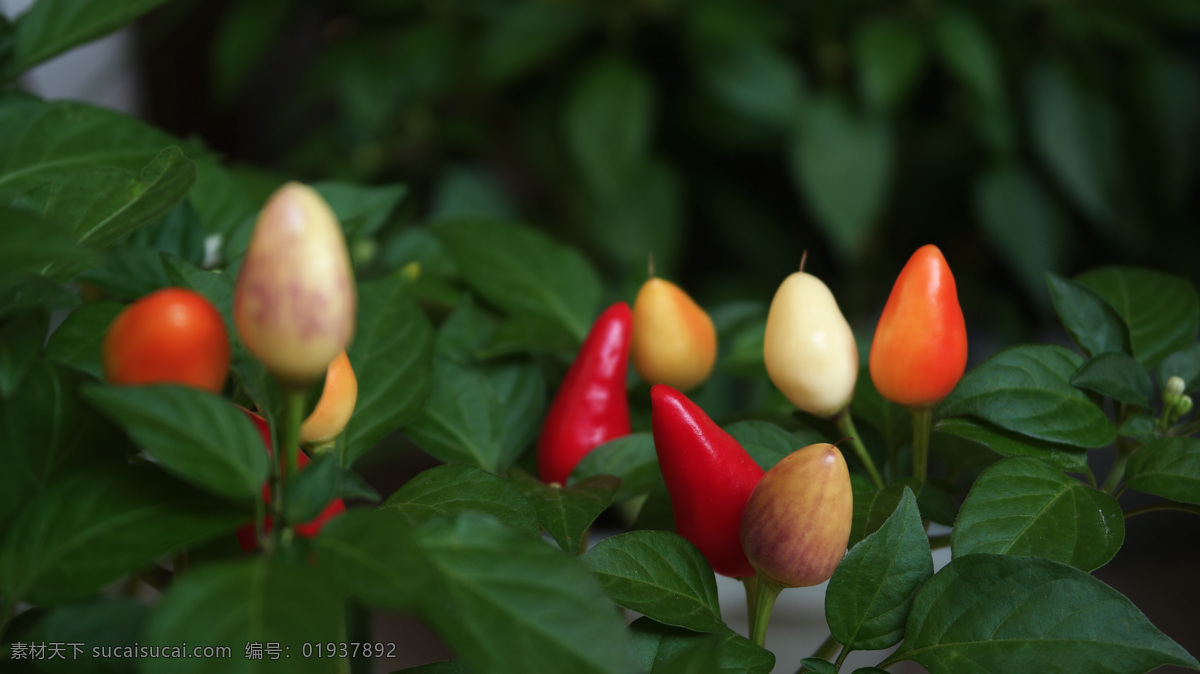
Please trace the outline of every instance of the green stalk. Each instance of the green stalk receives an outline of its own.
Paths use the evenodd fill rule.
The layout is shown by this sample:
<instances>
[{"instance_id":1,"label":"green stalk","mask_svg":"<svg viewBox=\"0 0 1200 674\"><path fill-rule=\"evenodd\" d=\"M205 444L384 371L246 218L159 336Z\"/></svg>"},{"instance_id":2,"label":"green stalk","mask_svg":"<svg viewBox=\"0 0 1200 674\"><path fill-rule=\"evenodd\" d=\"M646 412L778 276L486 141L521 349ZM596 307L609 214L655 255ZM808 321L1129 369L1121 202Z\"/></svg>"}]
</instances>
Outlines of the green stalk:
<instances>
[{"instance_id":1,"label":"green stalk","mask_svg":"<svg viewBox=\"0 0 1200 674\"><path fill-rule=\"evenodd\" d=\"M848 442L854 451L859 460L864 466L874 485L879 489L883 489L885 484L866 448L859 436L848 407L834 416L834 421L841 432L846 435Z\"/></svg>"},{"instance_id":2,"label":"green stalk","mask_svg":"<svg viewBox=\"0 0 1200 674\"><path fill-rule=\"evenodd\" d=\"M784 586L760 575L756 584L756 590L755 609L752 621L751 639L760 646L765 647L765 636L775 601Z\"/></svg>"},{"instance_id":3,"label":"green stalk","mask_svg":"<svg viewBox=\"0 0 1200 674\"><path fill-rule=\"evenodd\" d=\"M1125 520L1144 513L1160 511L1177 511L1190 513L1200 515L1200 506L1173 502L1160 502L1145 505L1130 509L1124 513Z\"/></svg>"},{"instance_id":4,"label":"green stalk","mask_svg":"<svg viewBox=\"0 0 1200 674\"><path fill-rule=\"evenodd\" d=\"M927 480L929 449L933 407L928 405L910 407L913 429L913 464L914 476L923 483Z\"/></svg>"},{"instance_id":5,"label":"green stalk","mask_svg":"<svg viewBox=\"0 0 1200 674\"><path fill-rule=\"evenodd\" d=\"M844 646L839 654L837 659L834 664L836 669L840 670L846 658L852 650L849 646Z\"/></svg>"},{"instance_id":6,"label":"green stalk","mask_svg":"<svg viewBox=\"0 0 1200 674\"><path fill-rule=\"evenodd\" d=\"M295 390L287 389L285 393L286 416L284 422L283 433L286 462L286 470L285 481L298 471L299 438L305 403L305 395L303 390Z\"/></svg>"},{"instance_id":7,"label":"green stalk","mask_svg":"<svg viewBox=\"0 0 1200 674\"><path fill-rule=\"evenodd\" d=\"M749 629L751 635L755 629L756 619L756 611L758 598L757 591L757 583L758 575L738 579L742 582L746 597L746 601Z\"/></svg>"}]
</instances>

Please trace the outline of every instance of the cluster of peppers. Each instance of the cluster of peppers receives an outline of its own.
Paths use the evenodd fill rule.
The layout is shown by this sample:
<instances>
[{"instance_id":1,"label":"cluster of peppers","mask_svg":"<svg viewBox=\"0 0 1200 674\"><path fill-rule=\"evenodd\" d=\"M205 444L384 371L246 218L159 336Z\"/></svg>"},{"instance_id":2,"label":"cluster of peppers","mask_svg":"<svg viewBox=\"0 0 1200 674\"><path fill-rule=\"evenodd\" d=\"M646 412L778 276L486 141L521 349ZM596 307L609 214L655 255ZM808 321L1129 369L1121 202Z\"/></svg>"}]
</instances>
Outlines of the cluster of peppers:
<instances>
[{"instance_id":1,"label":"cluster of peppers","mask_svg":"<svg viewBox=\"0 0 1200 674\"><path fill-rule=\"evenodd\" d=\"M717 573L746 581L757 613L751 627L756 642L763 643L771 605L781 588L813 586L829 579L846 552L854 508L848 467L837 445L819 443L798 449L766 472L684 392L707 379L716 357L715 331L706 313L677 286L653 277L640 290L632 312L624 302L611 305L596 321L565 378L547 415L538 446L538 468L544 482L565 484L573 468L593 448L631 432L625 380L631 343L636 370L651 387L652 431L658 461L672 504L677 532L700 550ZM923 481L927 467L929 423L933 406L951 392L965 371L967 352L966 330L953 276L939 248L928 244L916 251L898 276L876 328L869 359L872 381L885 399L909 407L915 420L914 474ZM826 284L802 269L783 281L770 306L764 339L764 360L771 380L798 409L836 422L877 487L884 483L853 428L849 412L859 368L858 350L851 330Z\"/></svg>"}]
</instances>

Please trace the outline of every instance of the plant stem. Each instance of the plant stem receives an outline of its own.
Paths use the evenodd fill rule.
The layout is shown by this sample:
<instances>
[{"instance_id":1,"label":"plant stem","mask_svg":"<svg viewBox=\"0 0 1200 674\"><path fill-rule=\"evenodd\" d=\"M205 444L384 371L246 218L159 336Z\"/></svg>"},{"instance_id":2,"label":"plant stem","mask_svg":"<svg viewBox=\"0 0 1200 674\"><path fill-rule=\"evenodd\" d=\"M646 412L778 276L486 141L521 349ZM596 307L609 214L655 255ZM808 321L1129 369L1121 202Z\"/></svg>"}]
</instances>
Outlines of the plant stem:
<instances>
[{"instance_id":1,"label":"plant stem","mask_svg":"<svg viewBox=\"0 0 1200 674\"><path fill-rule=\"evenodd\" d=\"M1114 465L1101 486L1100 490L1108 494L1113 494L1123 478L1126 466L1132 452L1124 451L1118 446L1118 455Z\"/></svg>"},{"instance_id":2,"label":"plant stem","mask_svg":"<svg viewBox=\"0 0 1200 674\"><path fill-rule=\"evenodd\" d=\"M870 478L878 489L883 489L885 484L865 446L859 436L848 407L834 416L834 420L839 430L847 436L847 440L861 463L863 464Z\"/></svg>"},{"instance_id":3,"label":"plant stem","mask_svg":"<svg viewBox=\"0 0 1200 674\"><path fill-rule=\"evenodd\" d=\"M746 597L746 603L749 629L749 633L753 634L755 628L756 614L756 610L758 598L757 593L757 583L758 575L738 579L742 582Z\"/></svg>"},{"instance_id":4,"label":"plant stem","mask_svg":"<svg viewBox=\"0 0 1200 674\"><path fill-rule=\"evenodd\" d=\"M927 480L930 435L933 409L931 405L910 407L913 429L913 464L914 476L923 483Z\"/></svg>"},{"instance_id":5,"label":"plant stem","mask_svg":"<svg viewBox=\"0 0 1200 674\"><path fill-rule=\"evenodd\" d=\"M756 585L756 595L754 616L752 622L751 639L760 646L765 647L765 636L774 604L783 586L765 577L759 575Z\"/></svg>"},{"instance_id":6,"label":"plant stem","mask_svg":"<svg viewBox=\"0 0 1200 674\"><path fill-rule=\"evenodd\" d=\"M844 645L836 660L834 664L836 669L840 670L846 658L852 649Z\"/></svg>"},{"instance_id":7,"label":"plant stem","mask_svg":"<svg viewBox=\"0 0 1200 674\"><path fill-rule=\"evenodd\" d=\"M1173 511L1188 512L1194 514L1200 515L1200 506L1169 501L1149 504L1130 509L1124 513L1125 520L1134 516L1150 512L1163 511Z\"/></svg>"},{"instance_id":8,"label":"plant stem","mask_svg":"<svg viewBox=\"0 0 1200 674\"><path fill-rule=\"evenodd\" d=\"M293 390L289 389L285 391L286 416L284 422L283 435L286 460L286 471L285 480L296 474L298 470L299 438L299 429L302 422L305 402L304 390Z\"/></svg>"},{"instance_id":9,"label":"plant stem","mask_svg":"<svg viewBox=\"0 0 1200 674\"><path fill-rule=\"evenodd\" d=\"M832 656L840 644L833 638L831 633L826 639L814 652L812 657L817 657L828 660Z\"/></svg>"}]
</instances>

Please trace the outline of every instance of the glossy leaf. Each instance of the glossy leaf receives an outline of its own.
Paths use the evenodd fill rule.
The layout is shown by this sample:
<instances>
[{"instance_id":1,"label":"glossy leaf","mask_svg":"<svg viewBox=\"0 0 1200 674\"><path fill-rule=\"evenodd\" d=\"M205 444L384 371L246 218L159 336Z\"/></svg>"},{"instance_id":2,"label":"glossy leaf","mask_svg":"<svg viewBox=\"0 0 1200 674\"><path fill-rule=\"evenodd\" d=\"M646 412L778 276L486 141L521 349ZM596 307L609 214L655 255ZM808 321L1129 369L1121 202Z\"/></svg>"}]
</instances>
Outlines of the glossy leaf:
<instances>
[{"instance_id":1,"label":"glossy leaf","mask_svg":"<svg viewBox=\"0 0 1200 674\"><path fill-rule=\"evenodd\" d=\"M494 472L498 470L500 453L500 439L504 426L503 410L498 397L485 377L476 370L466 368L449 360L437 358L433 370L433 390L422 412L405 430L405 434L424 450L444 462L466 463Z\"/></svg>"},{"instance_id":2,"label":"glossy leaf","mask_svg":"<svg viewBox=\"0 0 1200 674\"><path fill-rule=\"evenodd\" d=\"M656 485L663 484L652 436L649 432L639 432L613 440L598 446L583 457L572 473L570 485L596 475L613 475L621 479L620 488L614 497L615 503L647 492Z\"/></svg>"},{"instance_id":3,"label":"glossy leaf","mask_svg":"<svg viewBox=\"0 0 1200 674\"><path fill-rule=\"evenodd\" d=\"M853 548L861 541L878 530L896 510L903 498L906 489L919 495L924 487L916 478L909 477L892 483L881 490L875 488L870 481L859 475L851 475L854 508L848 547Z\"/></svg>"},{"instance_id":4,"label":"glossy leaf","mask_svg":"<svg viewBox=\"0 0 1200 674\"><path fill-rule=\"evenodd\" d=\"M708 657L705 670L721 674L769 674L776 663L774 654L727 628L712 634L698 633L682 628L663 625L647 617L642 617L631 623L630 630L637 661L641 670L654 674L660 672L668 663L688 650L710 642L716 652Z\"/></svg>"},{"instance_id":5,"label":"glossy leaf","mask_svg":"<svg viewBox=\"0 0 1200 674\"><path fill-rule=\"evenodd\" d=\"M232 508L149 467L105 466L90 468L58 480L32 499L13 522L0 548L0 589L6 598L21 599L37 605L62 603L89 595L124 574L137 571L175 549L200 543L218 534L229 532L247 519L247 513Z\"/></svg>"},{"instance_id":6,"label":"glossy leaf","mask_svg":"<svg viewBox=\"0 0 1200 674\"><path fill-rule=\"evenodd\" d=\"M831 662L822 658L816 657L808 657L801 660L801 665L804 667L803 672L813 672L816 674L838 674L838 668Z\"/></svg>"},{"instance_id":7,"label":"glossy leaf","mask_svg":"<svg viewBox=\"0 0 1200 674\"><path fill-rule=\"evenodd\" d=\"M470 295L464 295L451 312L439 325L435 345L435 354L442 357L464 364L471 364L476 358L477 352L489 342L496 329L495 321L487 312L478 307Z\"/></svg>"},{"instance_id":8,"label":"glossy leaf","mask_svg":"<svg viewBox=\"0 0 1200 674\"><path fill-rule=\"evenodd\" d=\"M555 540L563 551L573 556L582 552L580 546L588 529L594 521L611 503L620 486L619 478L607 475L597 475L567 487L545 484L525 472L515 469L510 472L510 477L529 499L538 517L539 522Z\"/></svg>"},{"instance_id":9,"label":"glossy leaf","mask_svg":"<svg viewBox=\"0 0 1200 674\"><path fill-rule=\"evenodd\" d=\"M98 3L73 0L40 0L17 19L13 60L4 72L4 79L10 79L34 66L74 47L94 40L129 23L167 0L119 0Z\"/></svg>"},{"instance_id":10,"label":"glossy leaf","mask_svg":"<svg viewBox=\"0 0 1200 674\"><path fill-rule=\"evenodd\" d=\"M859 369L852 407L853 414L865 421L878 432L887 447L892 451L899 451L904 444L912 440L912 415L907 407L888 400L879 393L872 380L869 368L863 367Z\"/></svg>"},{"instance_id":11,"label":"glossy leaf","mask_svg":"<svg viewBox=\"0 0 1200 674\"><path fill-rule=\"evenodd\" d=\"M632 184L630 177L644 160L652 131L654 108L654 90L649 80L633 63L616 57L603 56L580 70L568 96L563 120L568 150L586 184L596 194L608 199L622 193Z\"/></svg>"},{"instance_id":12,"label":"glossy leaf","mask_svg":"<svg viewBox=\"0 0 1200 674\"><path fill-rule=\"evenodd\" d=\"M427 318L409 295L402 280L393 278L358 285L358 324L355 338L347 352L358 379L358 397L354 412L344 432L346 464L350 463L369 450L388 433L416 419L433 387L433 330Z\"/></svg>"},{"instance_id":13,"label":"glossy leaf","mask_svg":"<svg viewBox=\"0 0 1200 674\"><path fill-rule=\"evenodd\" d=\"M885 112L893 110L902 103L917 81L925 64L926 48L921 32L915 26L903 21L889 18L878 18L861 21L855 33L853 43L854 54L859 75L859 87L864 99L872 108Z\"/></svg>"},{"instance_id":14,"label":"glossy leaf","mask_svg":"<svg viewBox=\"0 0 1200 674\"><path fill-rule=\"evenodd\" d=\"M511 481L475 467L457 464L449 464L423 471L390 496L381 507L397 509L411 526L418 526L434 518L469 511L483 512L516 529L536 534L540 532L537 515L525 495Z\"/></svg>"},{"instance_id":15,"label":"glossy leaf","mask_svg":"<svg viewBox=\"0 0 1200 674\"><path fill-rule=\"evenodd\" d=\"M1071 378L1071 385L1095 392L1118 401L1150 408L1153 392L1153 384L1148 371L1132 357L1122 353L1104 353L1086 362Z\"/></svg>"},{"instance_id":16,"label":"glossy leaf","mask_svg":"<svg viewBox=\"0 0 1200 674\"><path fill-rule=\"evenodd\" d=\"M580 561L598 577L608 596L617 604L662 623L704 632L713 632L723 628L714 572L704 556L690 543L676 534L660 531L635 531L603 539L580 557Z\"/></svg>"},{"instance_id":17,"label":"glossy leaf","mask_svg":"<svg viewBox=\"0 0 1200 674\"><path fill-rule=\"evenodd\" d=\"M385 507L377 509L352 509L328 522L313 542L320 566L331 574L330 581L341 590L368 606L407 611L417 606L421 591L436 592L439 588L429 587L431 582L427 566L421 556L409 518L400 509Z\"/></svg>"},{"instance_id":18,"label":"glossy leaf","mask_svg":"<svg viewBox=\"0 0 1200 674\"><path fill-rule=\"evenodd\" d=\"M881 664L885 667L900 660L914 660L934 674L949 674L965 671L1032 671L1067 674L1085 671L1142 672L1167 663L1196 668L1196 660L1159 630L1124 596L1082 571L1050 560L978 553L957 558L940 571L918 592L908 619L906 640L898 651Z\"/></svg>"},{"instance_id":19,"label":"glossy leaf","mask_svg":"<svg viewBox=\"0 0 1200 674\"><path fill-rule=\"evenodd\" d=\"M312 184L334 211L348 241L374 234L386 224L392 212L407 194L407 188L401 185L390 185L370 187L350 183L331 181L323 181Z\"/></svg>"},{"instance_id":20,"label":"glossy leaf","mask_svg":"<svg viewBox=\"0 0 1200 674\"><path fill-rule=\"evenodd\" d=\"M210 393L187 387L174 385L105 387L95 386L85 389L84 396L125 430L143 450L176 476L221 495L246 500L257 498L270 471L268 458L259 435L248 417L225 399Z\"/></svg>"},{"instance_id":21,"label":"glossy leaf","mask_svg":"<svg viewBox=\"0 0 1200 674\"><path fill-rule=\"evenodd\" d=\"M514 463L517 459L532 443L540 430L543 413L547 405L546 381L540 368L533 361L512 359L486 366L483 372L500 402L503 420L500 441L499 468L505 469Z\"/></svg>"},{"instance_id":22,"label":"glossy leaf","mask_svg":"<svg viewBox=\"0 0 1200 674\"><path fill-rule=\"evenodd\" d=\"M1200 505L1200 439L1189 437L1170 437L1153 441L1139 448L1129 461L1126 471L1126 483L1129 488L1179 501Z\"/></svg>"},{"instance_id":23,"label":"glossy leaf","mask_svg":"<svg viewBox=\"0 0 1200 674\"><path fill-rule=\"evenodd\" d=\"M971 416L1016 433L1041 440L1088 448L1105 446L1115 439L1115 427L1100 408L1083 392L1070 385L1070 378L1083 362L1079 356L1063 347L1050 345L1023 345L1004 350L965 374L955 389L935 410L936 417Z\"/></svg>"},{"instance_id":24,"label":"glossy leaf","mask_svg":"<svg viewBox=\"0 0 1200 674\"><path fill-rule=\"evenodd\" d=\"M1159 437L1157 427L1157 421L1151 416L1147 414L1132 414L1123 422L1118 430L1118 435L1133 438L1143 443L1148 443L1154 441Z\"/></svg>"},{"instance_id":25,"label":"glossy leaf","mask_svg":"<svg viewBox=\"0 0 1200 674\"><path fill-rule=\"evenodd\" d=\"M790 151L790 163L793 175L816 219L817 224L842 259L856 259L884 206L893 168L894 140L887 123L878 117L856 115L835 99L818 97L810 102Z\"/></svg>"},{"instance_id":26,"label":"glossy leaf","mask_svg":"<svg viewBox=\"0 0 1200 674\"><path fill-rule=\"evenodd\" d=\"M1164 385L1171 376L1178 376L1185 381L1185 392L1189 393L1200 389L1200 343L1196 343L1172 354L1163 360L1159 368L1159 385Z\"/></svg>"},{"instance_id":27,"label":"glossy leaf","mask_svg":"<svg viewBox=\"0 0 1200 674\"><path fill-rule=\"evenodd\" d=\"M440 222L434 229L469 285L484 299L513 314L532 314L559 324L578 340L582 340L595 317L600 298L600 280L589 261L575 249L559 244L538 231L520 225L475 221Z\"/></svg>"},{"instance_id":28,"label":"glossy leaf","mask_svg":"<svg viewBox=\"0 0 1200 674\"><path fill-rule=\"evenodd\" d=\"M257 660L246 656L246 644L278 644L286 657L287 671L302 673L331 672L331 660L303 655L305 647L344 639L343 602L321 572L307 565L292 566L263 558L208 565L181 577L162 597L149 619L143 642L167 645L187 643L189 650L199 646L225 646L232 649L232 657L222 659L221 671L245 674L280 670L280 663L269 655ZM150 658L143 661L141 670L147 674L200 673L212 671L212 659L185 657L181 658Z\"/></svg>"},{"instance_id":29,"label":"glossy leaf","mask_svg":"<svg viewBox=\"0 0 1200 674\"><path fill-rule=\"evenodd\" d=\"M1192 284L1184 278L1149 269L1130 267L1105 267L1087 272L1077 277L1078 282L1091 288L1108 302L1129 328L1132 353L1144 366L1154 366L1169 355L1194 343L1200 328L1200 297Z\"/></svg>"},{"instance_id":30,"label":"glossy leaf","mask_svg":"<svg viewBox=\"0 0 1200 674\"><path fill-rule=\"evenodd\" d=\"M1040 459L1059 468L1082 472L1087 463L1087 454L1079 448L1035 440L991 426L986 423L963 417L941 419L934 426L934 432L949 434L987 448L1003 456L1026 456Z\"/></svg>"},{"instance_id":31,"label":"glossy leaf","mask_svg":"<svg viewBox=\"0 0 1200 674\"><path fill-rule=\"evenodd\" d=\"M739 442L761 468L768 470L786 456L803 447L824 440L819 434L808 430L792 433L777 425L762 421L742 421L730 424L723 429Z\"/></svg>"},{"instance_id":32,"label":"glossy leaf","mask_svg":"<svg viewBox=\"0 0 1200 674\"><path fill-rule=\"evenodd\" d=\"M1084 284L1047 272L1046 280L1055 309L1074 342L1091 358L1109 352L1132 354L1129 331L1121 317L1101 296Z\"/></svg>"},{"instance_id":33,"label":"glossy leaf","mask_svg":"<svg viewBox=\"0 0 1200 674\"><path fill-rule=\"evenodd\" d=\"M1124 518L1119 504L1111 497L1061 473L1058 469L1032 458L1018 457L1002 460L983 473L975 482L955 523L951 541L955 558L975 553L991 553L1040 557L1065 563L1085 571L1091 571L1107 563L1119 550L1124 539Z\"/></svg>"},{"instance_id":34,"label":"glossy leaf","mask_svg":"<svg viewBox=\"0 0 1200 674\"><path fill-rule=\"evenodd\" d=\"M878 530L853 547L839 565L830 579L825 598L825 612L832 636L841 644L857 650L876 650L889 647L903 639L906 620L915 593L934 573L929 544L914 495L906 488L895 511Z\"/></svg>"}]
</instances>

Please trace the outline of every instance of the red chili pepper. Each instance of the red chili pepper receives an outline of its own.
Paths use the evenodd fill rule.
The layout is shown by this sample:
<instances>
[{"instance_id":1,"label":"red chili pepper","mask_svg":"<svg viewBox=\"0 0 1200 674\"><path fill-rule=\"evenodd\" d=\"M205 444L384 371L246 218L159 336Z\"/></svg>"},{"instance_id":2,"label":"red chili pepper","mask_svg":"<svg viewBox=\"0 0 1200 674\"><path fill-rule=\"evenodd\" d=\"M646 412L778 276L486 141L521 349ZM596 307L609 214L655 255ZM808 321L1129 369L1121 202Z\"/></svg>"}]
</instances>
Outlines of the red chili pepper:
<instances>
[{"instance_id":1,"label":"red chili pepper","mask_svg":"<svg viewBox=\"0 0 1200 674\"><path fill-rule=\"evenodd\" d=\"M318 516L308 522L298 525L294 529L297 535L309 538L314 538L327 521L344 512L345 508L343 500L335 497L322 511ZM243 551L250 552L257 548L258 544L253 522L238 528L237 537ZM266 421L260 416L244 408L240 408L254 423L261 436L268 453L272 455L272 445L270 429ZM263 484L262 495L264 502L270 504L271 496L269 485ZM301 469L309 463L308 457L301 451L298 456L298 465ZM264 531L271 531L273 524L271 515L266 515L264 522Z\"/></svg>"},{"instance_id":2,"label":"red chili pepper","mask_svg":"<svg viewBox=\"0 0 1200 674\"><path fill-rule=\"evenodd\" d=\"M632 328L632 311L626 303L620 302L607 308L594 323L577 356L567 373L547 414L538 443L538 468L541 479L547 483L565 484L571 472L582 458L598 445L629 434L631 429L626 387L627 368Z\"/></svg>"},{"instance_id":3,"label":"red chili pepper","mask_svg":"<svg viewBox=\"0 0 1200 674\"><path fill-rule=\"evenodd\" d=\"M736 440L717 425L702 410L683 394L661 383L651 388L652 430L659 463L672 503L677 532L701 551L717 573L732 577L747 577L756 574L742 549L739 529L744 507L764 472Z\"/></svg>"},{"instance_id":4,"label":"red chili pepper","mask_svg":"<svg viewBox=\"0 0 1200 674\"><path fill-rule=\"evenodd\" d=\"M961 378L967 362L967 338L964 319L957 297L955 280L941 251L935 245L926 245L916 251L898 276L877 326L869 358L871 378L881 395L892 402L911 407L932 405L946 397Z\"/></svg>"}]
</instances>

